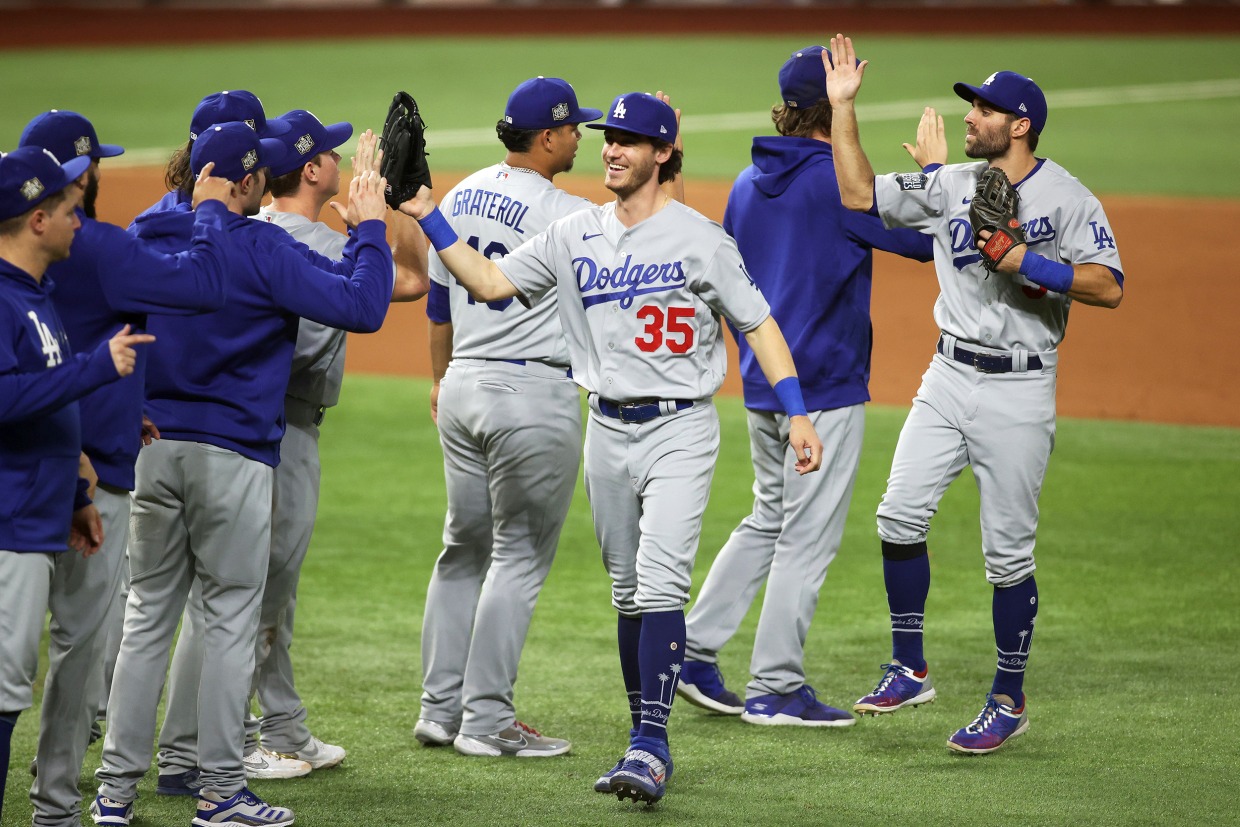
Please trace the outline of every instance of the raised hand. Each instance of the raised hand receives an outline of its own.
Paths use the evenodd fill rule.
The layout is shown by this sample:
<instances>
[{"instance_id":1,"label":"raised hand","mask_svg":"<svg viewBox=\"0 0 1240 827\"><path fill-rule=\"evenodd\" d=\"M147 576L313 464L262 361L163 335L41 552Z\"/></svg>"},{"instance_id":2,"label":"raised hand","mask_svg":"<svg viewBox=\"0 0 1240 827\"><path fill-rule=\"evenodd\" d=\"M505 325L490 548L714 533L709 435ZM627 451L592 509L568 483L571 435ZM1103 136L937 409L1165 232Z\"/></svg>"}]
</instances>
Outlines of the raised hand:
<instances>
[{"instance_id":1,"label":"raised hand","mask_svg":"<svg viewBox=\"0 0 1240 827\"><path fill-rule=\"evenodd\" d=\"M419 220L430 214L437 207L433 197L432 190L425 186L421 186L415 196L400 205L400 211Z\"/></svg>"},{"instance_id":2,"label":"raised hand","mask_svg":"<svg viewBox=\"0 0 1240 827\"><path fill-rule=\"evenodd\" d=\"M838 34L831 39L829 48L833 59L824 51L822 57L826 74L826 87L829 99L833 107L853 102L861 86L863 75L869 60L857 62L856 55L851 38Z\"/></svg>"},{"instance_id":3,"label":"raised hand","mask_svg":"<svg viewBox=\"0 0 1240 827\"><path fill-rule=\"evenodd\" d=\"M948 157L948 148L942 116L936 115L934 108L928 107L924 110L917 129L915 146L904 142L902 145L918 165L923 168L931 163L946 164Z\"/></svg>"},{"instance_id":4,"label":"raised hand","mask_svg":"<svg viewBox=\"0 0 1240 827\"><path fill-rule=\"evenodd\" d=\"M368 128L359 138L357 147L351 160L353 177L357 177L363 173L371 171L378 173L381 168L383 153L378 147L378 137Z\"/></svg>"},{"instance_id":5,"label":"raised hand","mask_svg":"<svg viewBox=\"0 0 1240 827\"><path fill-rule=\"evenodd\" d=\"M136 345L154 342L157 338L150 334L131 334L131 325L127 324L107 342L115 369L120 377L126 377L133 373L136 360Z\"/></svg>"}]
</instances>

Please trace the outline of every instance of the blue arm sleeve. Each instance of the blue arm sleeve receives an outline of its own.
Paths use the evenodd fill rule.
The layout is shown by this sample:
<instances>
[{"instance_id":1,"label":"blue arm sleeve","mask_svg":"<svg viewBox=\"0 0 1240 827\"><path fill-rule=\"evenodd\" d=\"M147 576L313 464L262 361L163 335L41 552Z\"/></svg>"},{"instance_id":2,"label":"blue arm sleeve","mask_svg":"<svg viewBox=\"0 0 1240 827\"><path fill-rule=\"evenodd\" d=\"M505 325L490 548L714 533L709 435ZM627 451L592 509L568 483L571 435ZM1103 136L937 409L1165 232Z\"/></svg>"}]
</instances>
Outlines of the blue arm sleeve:
<instances>
[{"instance_id":1,"label":"blue arm sleeve","mask_svg":"<svg viewBox=\"0 0 1240 827\"><path fill-rule=\"evenodd\" d=\"M449 289L445 286L436 282L432 281L427 299L426 313L429 320L436 323L447 324L452 322Z\"/></svg>"},{"instance_id":2,"label":"blue arm sleeve","mask_svg":"<svg viewBox=\"0 0 1240 827\"><path fill-rule=\"evenodd\" d=\"M903 257L925 262L933 260L933 237L915 230L902 228L887 229L876 215L846 211L844 219L846 232L850 238L872 248L894 253Z\"/></svg>"},{"instance_id":3,"label":"blue arm sleeve","mask_svg":"<svg viewBox=\"0 0 1240 827\"><path fill-rule=\"evenodd\" d=\"M113 363L106 339L89 354L77 354L60 366L31 373L18 373L11 354L0 355L0 362L8 362L13 365L7 373L0 374L0 423L15 421L37 417L59 408L84 396L97 388L120 378Z\"/></svg>"},{"instance_id":4,"label":"blue arm sleeve","mask_svg":"<svg viewBox=\"0 0 1240 827\"><path fill-rule=\"evenodd\" d=\"M111 224L97 222L94 227L95 248L90 252L97 257L101 287L111 309L124 313L155 313L167 315L188 315L215 311L223 307L226 299L226 239L223 221L228 212L221 202L213 200L202 203L195 214L192 245L189 251L174 255L155 252L142 240Z\"/></svg>"},{"instance_id":5,"label":"blue arm sleeve","mask_svg":"<svg viewBox=\"0 0 1240 827\"><path fill-rule=\"evenodd\" d=\"M386 228L382 221L363 221L357 229L357 266L346 276L311 266L299 251L286 244L276 244L270 252L270 274L272 294L277 304L296 315L330 326L353 332L374 332L381 327L390 301L393 265L391 252L386 242Z\"/></svg>"}]
</instances>

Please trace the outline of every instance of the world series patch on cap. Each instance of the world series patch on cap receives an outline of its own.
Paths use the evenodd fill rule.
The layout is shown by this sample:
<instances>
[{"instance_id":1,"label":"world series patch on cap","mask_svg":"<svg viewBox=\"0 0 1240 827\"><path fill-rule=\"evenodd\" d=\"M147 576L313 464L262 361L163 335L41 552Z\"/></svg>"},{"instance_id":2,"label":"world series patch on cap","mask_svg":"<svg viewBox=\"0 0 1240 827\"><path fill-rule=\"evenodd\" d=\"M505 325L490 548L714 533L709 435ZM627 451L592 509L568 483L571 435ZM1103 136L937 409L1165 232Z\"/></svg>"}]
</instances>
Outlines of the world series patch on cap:
<instances>
[{"instance_id":1,"label":"world series patch on cap","mask_svg":"<svg viewBox=\"0 0 1240 827\"><path fill-rule=\"evenodd\" d=\"M279 177L298 169L320 153L333 150L348 141L353 132L353 125L347 122L341 122L326 126L313 114L303 108L280 115L279 121L289 124L290 128L278 138L285 146L285 156L281 162L271 165L271 176Z\"/></svg>"},{"instance_id":2,"label":"world series patch on cap","mask_svg":"<svg viewBox=\"0 0 1240 827\"><path fill-rule=\"evenodd\" d=\"M518 85L510 95L504 113L504 121L516 129L547 129L569 124L579 124L599 119L603 114L601 110L579 106L574 89L568 82L561 79L539 76L525 81Z\"/></svg>"},{"instance_id":3,"label":"world series patch on cap","mask_svg":"<svg viewBox=\"0 0 1240 827\"><path fill-rule=\"evenodd\" d=\"M118 145L100 143L93 124L83 116L73 111L53 109L37 116L29 122L23 131L18 146L38 146L49 150L59 159L67 159L84 156L94 159L119 156L124 153L124 148Z\"/></svg>"},{"instance_id":4,"label":"world series patch on cap","mask_svg":"<svg viewBox=\"0 0 1240 827\"><path fill-rule=\"evenodd\" d=\"M208 127L195 141L191 154L191 170L196 177L209 162L216 163L211 175L236 182L264 167L276 166L284 161L286 153L285 145L277 138L260 138L256 131L243 122L234 121Z\"/></svg>"},{"instance_id":5,"label":"world series patch on cap","mask_svg":"<svg viewBox=\"0 0 1240 827\"><path fill-rule=\"evenodd\" d=\"M85 173L92 160L88 157L82 156L74 157L62 164L50 150L36 146L24 146L5 154L0 154L0 222L19 216L33 209L48 198L64 189Z\"/></svg>"}]
</instances>

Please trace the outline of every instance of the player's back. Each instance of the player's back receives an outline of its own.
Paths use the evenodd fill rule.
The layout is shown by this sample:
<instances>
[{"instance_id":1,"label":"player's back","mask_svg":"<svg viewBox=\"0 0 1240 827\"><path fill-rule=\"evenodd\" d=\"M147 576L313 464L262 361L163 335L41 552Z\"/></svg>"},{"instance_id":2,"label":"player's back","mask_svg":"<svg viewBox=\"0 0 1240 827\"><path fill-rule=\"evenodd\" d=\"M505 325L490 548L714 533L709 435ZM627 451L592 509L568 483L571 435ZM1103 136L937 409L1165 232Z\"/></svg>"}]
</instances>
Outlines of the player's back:
<instances>
[{"instance_id":1,"label":"player's back","mask_svg":"<svg viewBox=\"0 0 1240 827\"><path fill-rule=\"evenodd\" d=\"M148 330L157 336L159 348L152 351L147 373L147 410L167 438L207 442L274 466L278 460L278 445L284 430L283 406L301 314L352 329L375 330L381 325L391 293L391 256L383 239L382 222L364 222L358 233L367 239L358 245L358 277L355 281L314 267L305 259L306 252L280 228L230 213L224 226L231 241L228 252L230 282L227 302L220 311L184 319L151 315ZM136 223L137 232L166 252L185 248L193 217L186 208L151 214Z\"/></svg>"},{"instance_id":2,"label":"player's back","mask_svg":"<svg viewBox=\"0 0 1240 827\"><path fill-rule=\"evenodd\" d=\"M501 258L547 228L554 221L584 209L597 209L591 202L558 189L551 181L531 171L497 163L468 177L445 195L440 208L461 238L488 258ZM459 358L530 360L566 366L569 361L553 295L529 308L512 299L482 304L476 303L431 252L431 275L436 284L448 287L453 328L453 356Z\"/></svg>"}]
</instances>

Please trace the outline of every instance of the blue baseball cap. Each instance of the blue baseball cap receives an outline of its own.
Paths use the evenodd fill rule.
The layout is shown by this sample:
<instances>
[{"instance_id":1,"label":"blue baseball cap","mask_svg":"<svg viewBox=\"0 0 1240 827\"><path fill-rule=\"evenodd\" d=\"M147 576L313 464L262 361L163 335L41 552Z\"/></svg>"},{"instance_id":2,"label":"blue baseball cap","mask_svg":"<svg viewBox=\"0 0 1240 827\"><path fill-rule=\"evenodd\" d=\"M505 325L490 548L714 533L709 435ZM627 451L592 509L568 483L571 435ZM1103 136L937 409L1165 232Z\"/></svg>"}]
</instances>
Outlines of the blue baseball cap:
<instances>
[{"instance_id":1,"label":"blue baseball cap","mask_svg":"<svg viewBox=\"0 0 1240 827\"><path fill-rule=\"evenodd\" d=\"M671 106L648 93L633 92L620 95L613 101L606 121L600 124L594 123L586 124L591 129L614 129L629 132L673 144L677 136L677 126L675 112Z\"/></svg>"},{"instance_id":2,"label":"blue baseball cap","mask_svg":"<svg viewBox=\"0 0 1240 827\"><path fill-rule=\"evenodd\" d=\"M326 126L313 114L303 108L282 114L279 120L290 125L290 129L278 137L285 150L285 157L278 163L271 164L271 176L278 177L293 172L320 153L335 149L347 141L353 133L353 125L347 122L341 122Z\"/></svg>"},{"instance_id":3,"label":"blue baseball cap","mask_svg":"<svg viewBox=\"0 0 1240 827\"><path fill-rule=\"evenodd\" d=\"M290 125L278 119L267 119L260 100L251 92L244 90L233 90L209 94L200 101L192 117L189 135L191 141L196 140L198 136L212 125L236 121L244 122L262 138L266 138L284 134L290 129Z\"/></svg>"},{"instance_id":4,"label":"blue baseball cap","mask_svg":"<svg viewBox=\"0 0 1240 827\"><path fill-rule=\"evenodd\" d=\"M1001 71L990 75L979 87L959 82L953 88L956 94L970 103L977 98L1016 115L1030 119L1033 132L1041 134L1045 125L1048 113L1046 100L1042 91L1032 79L1010 71Z\"/></svg>"},{"instance_id":5,"label":"blue baseball cap","mask_svg":"<svg viewBox=\"0 0 1240 827\"><path fill-rule=\"evenodd\" d=\"M73 157L62 165L55 154L45 148L36 146L24 146L5 154L0 153L0 221L19 216L36 207L50 196L63 190L86 172L91 162L91 158L83 156Z\"/></svg>"},{"instance_id":6,"label":"blue baseball cap","mask_svg":"<svg viewBox=\"0 0 1240 827\"><path fill-rule=\"evenodd\" d=\"M191 170L196 177L209 161L216 163L212 174L236 182L263 167L272 167L284 162L287 151L282 141L274 138L260 138L257 132L244 122L235 121L209 126L195 141L191 153Z\"/></svg>"},{"instance_id":7,"label":"blue baseball cap","mask_svg":"<svg viewBox=\"0 0 1240 827\"><path fill-rule=\"evenodd\" d=\"M826 69L822 62L821 56L825 51L834 66L830 50L820 45L812 45L796 51L783 65L778 73L781 98L787 107L801 109L808 108L827 98L826 85Z\"/></svg>"},{"instance_id":8,"label":"blue baseball cap","mask_svg":"<svg viewBox=\"0 0 1240 827\"><path fill-rule=\"evenodd\" d=\"M54 109L37 116L29 122L23 131L19 140L19 146L36 146L50 150L56 157L66 159L83 156L93 159L118 156L124 153L124 148L118 145L100 144L95 129L89 120L76 112Z\"/></svg>"},{"instance_id":9,"label":"blue baseball cap","mask_svg":"<svg viewBox=\"0 0 1240 827\"><path fill-rule=\"evenodd\" d=\"M507 100L503 120L517 129L545 129L558 127L567 124L578 124L599 119L603 114L601 110L579 107L573 86L561 79L539 76L523 82L516 87Z\"/></svg>"}]
</instances>

